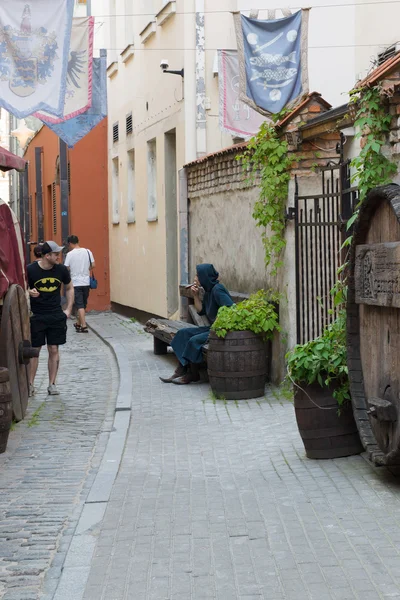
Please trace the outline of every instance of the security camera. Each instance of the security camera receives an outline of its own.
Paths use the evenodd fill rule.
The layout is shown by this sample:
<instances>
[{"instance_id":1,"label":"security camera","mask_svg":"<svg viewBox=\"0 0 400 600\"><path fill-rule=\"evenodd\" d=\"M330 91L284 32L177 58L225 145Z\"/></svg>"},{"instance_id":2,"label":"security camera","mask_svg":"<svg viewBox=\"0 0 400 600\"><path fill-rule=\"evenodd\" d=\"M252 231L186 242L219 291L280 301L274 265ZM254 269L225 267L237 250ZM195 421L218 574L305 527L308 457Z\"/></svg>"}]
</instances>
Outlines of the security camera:
<instances>
[{"instance_id":1,"label":"security camera","mask_svg":"<svg viewBox=\"0 0 400 600\"><path fill-rule=\"evenodd\" d=\"M169 63L168 59L162 59L160 63L160 68L164 71L169 68Z\"/></svg>"}]
</instances>

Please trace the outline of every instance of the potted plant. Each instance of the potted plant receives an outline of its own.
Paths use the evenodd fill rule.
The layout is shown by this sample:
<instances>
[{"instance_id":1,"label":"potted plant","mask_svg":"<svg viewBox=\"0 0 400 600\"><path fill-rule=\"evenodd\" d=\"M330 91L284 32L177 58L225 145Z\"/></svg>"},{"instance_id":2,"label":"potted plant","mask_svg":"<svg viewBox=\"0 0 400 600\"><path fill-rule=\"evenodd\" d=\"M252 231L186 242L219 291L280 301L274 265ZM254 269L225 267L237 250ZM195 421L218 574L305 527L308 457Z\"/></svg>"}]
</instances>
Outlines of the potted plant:
<instances>
[{"instance_id":1,"label":"potted plant","mask_svg":"<svg viewBox=\"0 0 400 600\"><path fill-rule=\"evenodd\" d=\"M248 299L229 307L220 308L215 322L211 327L207 357L209 381L214 393L227 399L242 399L263 396L265 391L265 383L269 374L271 340L275 331L280 331L277 303L280 296L273 292L261 290L251 295Z\"/></svg>"},{"instance_id":2,"label":"potted plant","mask_svg":"<svg viewBox=\"0 0 400 600\"><path fill-rule=\"evenodd\" d=\"M294 400L296 419L308 458L335 458L359 453L363 451L353 414L349 386L347 359L345 321L347 316L343 308L336 319L324 331L320 337L301 345L297 345L287 354L288 376L294 386Z\"/></svg>"}]
</instances>

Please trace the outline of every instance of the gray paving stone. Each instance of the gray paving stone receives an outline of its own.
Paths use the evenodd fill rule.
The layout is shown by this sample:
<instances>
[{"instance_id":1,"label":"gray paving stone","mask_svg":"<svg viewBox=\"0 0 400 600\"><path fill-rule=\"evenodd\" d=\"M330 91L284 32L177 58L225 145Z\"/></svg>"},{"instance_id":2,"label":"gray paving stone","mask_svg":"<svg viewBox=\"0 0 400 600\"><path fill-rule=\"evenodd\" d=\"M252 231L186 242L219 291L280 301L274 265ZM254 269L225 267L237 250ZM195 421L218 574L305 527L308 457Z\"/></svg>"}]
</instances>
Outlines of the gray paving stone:
<instances>
[{"instance_id":1,"label":"gray paving stone","mask_svg":"<svg viewBox=\"0 0 400 600\"><path fill-rule=\"evenodd\" d=\"M273 600L331 600L356 599L400 593L400 587L390 576L399 570L400 515L395 479L384 470L374 469L360 456L330 461L311 461L306 458L298 433L291 404L274 392L267 392L266 397L255 401L228 403L213 401L205 384L182 387L161 384L157 376L171 371L175 363L172 355L157 357L152 353L152 340L135 323L111 315L97 318L105 335L125 351L124 369L131 368L132 418L122 463L108 503L94 555L101 557L104 584L100 600L106 600L116 555L128 557L120 577L126 584L114 589L117 600L130 600L136 583L140 600L168 600L193 600L204 598L227 600L263 598ZM359 591L351 584L364 569L369 574L370 590ZM84 600L93 600L93 584L88 585ZM122 541L127 545L117 551L117 544ZM92 572L99 568L92 563Z\"/></svg>"},{"instance_id":2,"label":"gray paving stone","mask_svg":"<svg viewBox=\"0 0 400 600\"><path fill-rule=\"evenodd\" d=\"M61 396L48 398L46 392L47 383L46 350L41 358L36 382L37 394L30 402L25 420L15 426L10 435L7 452L0 457L0 597L6 600L33 600L53 598L61 573L61 568L87 494L86 482L92 477L92 470L104 452L104 440L108 437L111 426L118 379L116 366L109 349L94 336L76 336L70 324L67 344L61 350L61 362L58 382Z\"/></svg>"}]
</instances>

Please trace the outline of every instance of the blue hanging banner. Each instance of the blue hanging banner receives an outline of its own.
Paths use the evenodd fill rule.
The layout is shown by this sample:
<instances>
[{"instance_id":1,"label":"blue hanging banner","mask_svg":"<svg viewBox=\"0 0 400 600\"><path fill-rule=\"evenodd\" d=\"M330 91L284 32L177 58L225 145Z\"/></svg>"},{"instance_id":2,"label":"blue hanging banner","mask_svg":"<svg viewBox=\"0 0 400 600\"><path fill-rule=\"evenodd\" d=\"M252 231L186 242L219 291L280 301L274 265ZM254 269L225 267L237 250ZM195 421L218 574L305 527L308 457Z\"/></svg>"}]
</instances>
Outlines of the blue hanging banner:
<instances>
[{"instance_id":1,"label":"blue hanging banner","mask_svg":"<svg viewBox=\"0 0 400 600\"><path fill-rule=\"evenodd\" d=\"M106 51L100 58L93 58L92 106L88 110L76 117L57 124L45 122L46 126L53 131L71 148L86 135L107 116L107 92L106 69Z\"/></svg>"},{"instance_id":2,"label":"blue hanging banner","mask_svg":"<svg viewBox=\"0 0 400 600\"><path fill-rule=\"evenodd\" d=\"M246 17L238 12L234 14L239 60L241 100L259 112L267 116L278 113L286 107L291 108L297 104L308 92L308 67L307 63L308 37L308 20L309 10L305 9L283 18L271 20L259 20Z\"/></svg>"}]
</instances>

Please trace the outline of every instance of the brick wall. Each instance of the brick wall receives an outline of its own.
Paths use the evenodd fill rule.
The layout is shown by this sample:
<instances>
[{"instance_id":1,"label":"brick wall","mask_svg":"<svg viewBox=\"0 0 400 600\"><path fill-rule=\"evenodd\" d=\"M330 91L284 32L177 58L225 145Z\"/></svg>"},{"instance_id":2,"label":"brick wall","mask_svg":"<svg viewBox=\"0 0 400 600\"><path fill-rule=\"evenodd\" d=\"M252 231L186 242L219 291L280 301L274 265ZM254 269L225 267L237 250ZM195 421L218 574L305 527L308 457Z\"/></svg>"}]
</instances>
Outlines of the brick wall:
<instances>
[{"instance_id":1,"label":"brick wall","mask_svg":"<svg viewBox=\"0 0 400 600\"><path fill-rule=\"evenodd\" d=\"M254 184L248 182L247 177L243 169L242 161L237 159L243 152L245 145L237 145L220 153L206 157L190 165L187 172L188 176L188 195L190 199L206 195L210 195L253 187L257 182Z\"/></svg>"}]
</instances>

